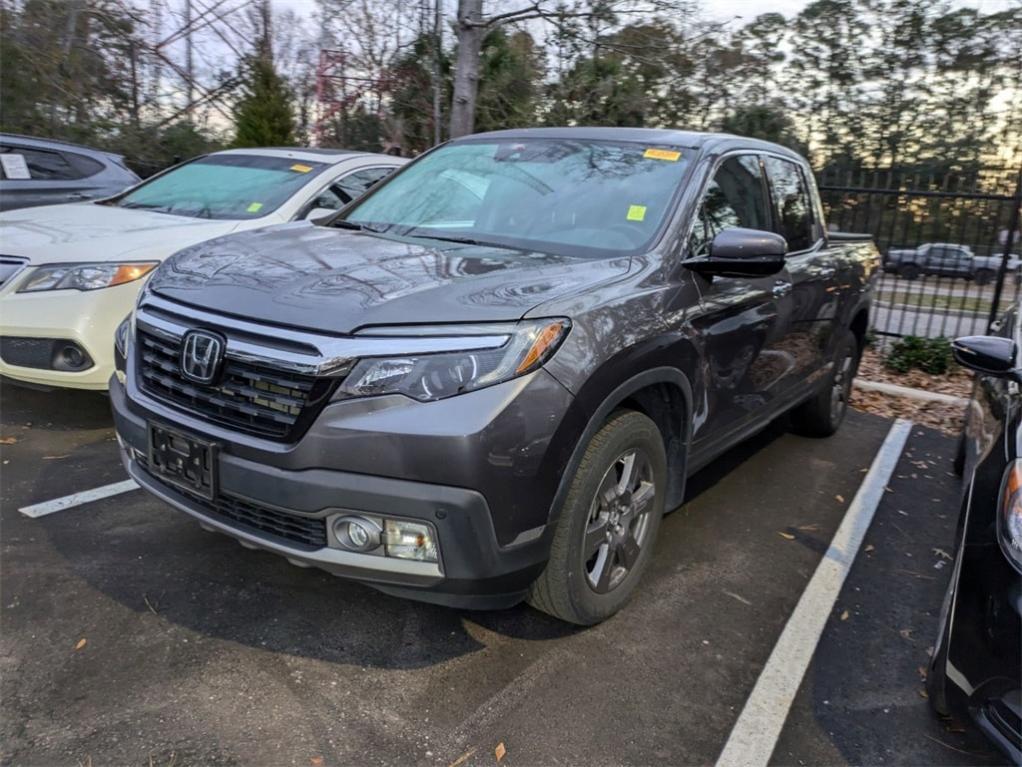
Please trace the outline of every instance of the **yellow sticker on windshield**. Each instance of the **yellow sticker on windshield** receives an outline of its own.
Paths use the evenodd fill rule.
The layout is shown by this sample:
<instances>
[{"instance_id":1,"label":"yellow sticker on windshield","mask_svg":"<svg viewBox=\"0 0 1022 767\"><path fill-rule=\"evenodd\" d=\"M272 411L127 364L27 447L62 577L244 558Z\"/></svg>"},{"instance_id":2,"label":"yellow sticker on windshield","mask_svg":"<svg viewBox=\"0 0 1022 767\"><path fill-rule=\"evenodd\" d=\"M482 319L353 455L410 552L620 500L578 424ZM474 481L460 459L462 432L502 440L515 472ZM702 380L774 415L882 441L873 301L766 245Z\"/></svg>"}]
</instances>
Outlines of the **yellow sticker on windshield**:
<instances>
[{"instance_id":1,"label":"yellow sticker on windshield","mask_svg":"<svg viewBox=\"0 0 1022 767\"><path fill-rule=\"evenodd\" d=\"M260 211L264 204L260 202L252 202L247 208L247 212L251 213L255 213Z\"/></svg>"},{"instance_id":2,"label":"yellow sticker on windshield","mask_svg":"<svg viewBox=\"0 0 1022 767\"><path fill-rule=\"evenodd\" d=\"M650 148L645 150L643 157L650 159L656 159L666 161L675 162L679 160L681 156L681 151L671 150Z\"/></svg>"},{"instance_id":3,"label":"yellow sticker on windshield","mask_svg":"<svg viewBox=\"0 0 1022 767\"><path fill-rule=\"evenodd\" d=\"M626 217L630 221L644 221L647 209L646 206L636 205L630 205Z\"/></svg>"},{"instance_id":4,"label":"yellow sticker on windshield","mask_svg":"<svg viewBox=\"0 0 1022 767\"><path fill-rule=\"evenodd\" d=\"M294 164L289 168L293 171L304 173L310 172L314 167L302 164Z\"/></svg>"}]
</instances>

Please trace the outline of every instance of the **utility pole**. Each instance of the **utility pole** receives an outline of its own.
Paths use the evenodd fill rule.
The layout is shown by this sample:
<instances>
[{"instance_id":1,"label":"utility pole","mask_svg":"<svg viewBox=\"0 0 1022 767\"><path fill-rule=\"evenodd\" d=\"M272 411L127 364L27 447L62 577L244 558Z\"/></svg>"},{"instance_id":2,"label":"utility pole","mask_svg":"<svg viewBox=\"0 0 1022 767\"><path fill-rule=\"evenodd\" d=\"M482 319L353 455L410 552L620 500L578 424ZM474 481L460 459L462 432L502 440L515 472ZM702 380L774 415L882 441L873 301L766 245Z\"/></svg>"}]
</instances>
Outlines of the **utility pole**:
<instances>
[{"instance_id":1,"label":"utility pole","mask_svg":"<svg viewBox=\"0 0 1022 767\"><path fill-rule=\"evenodd\" d=\"M187 113L188 119L191 119L191 111L194 94L194 79L193 56L192 29L192 0L184 0L185 49L186 94L187 100Z\"/></svg>"},{"instance_id":2,"label":"utility pole","mask_svg":"<svg viewBox=\"0 0 1022 767\"><path fill-rule=\"evenodd\" d=\"M440 144L442 139L441 127L442 123L442 96L443 86L441 78L441 60L443 39L442 30L442 23L443 11L442 0L434 0L434 33L433 88L433 111L434 133L434 146Z\"/></svg>"}]
</instances>

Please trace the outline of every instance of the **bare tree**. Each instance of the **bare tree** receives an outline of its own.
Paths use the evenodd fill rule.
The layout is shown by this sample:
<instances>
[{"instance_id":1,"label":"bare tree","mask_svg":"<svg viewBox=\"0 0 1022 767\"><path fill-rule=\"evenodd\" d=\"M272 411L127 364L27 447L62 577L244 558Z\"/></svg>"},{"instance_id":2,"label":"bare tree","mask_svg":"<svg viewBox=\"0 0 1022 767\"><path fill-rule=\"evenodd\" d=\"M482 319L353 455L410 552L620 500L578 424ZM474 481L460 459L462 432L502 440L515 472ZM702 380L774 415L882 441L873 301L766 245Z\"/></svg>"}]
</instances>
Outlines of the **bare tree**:
<instances>
[{"instance_id":1,"label":"bare tree","mask_svg":"<svg viewBox=\"0 0 1022 767\"><path fill-rule=\"evenodd\" d=\"M680 17L692 14L692 0L575 0L569 3L562 0L523 0L505 11L500 6L487 15L486 0L459 0L455 25L457 52L455 64L453 98L450 121L451 138L471 133L474 127L476 102L479 84L480 54L485 36L489 31L502 25L519 24L538 21L556 28L565 36L582 37L596 52L601 44L601 34L612 29L624 18L652 17L658 14ZM499 6L499 0L490 0L490 5Z\"/></svg>"}]
</instances>

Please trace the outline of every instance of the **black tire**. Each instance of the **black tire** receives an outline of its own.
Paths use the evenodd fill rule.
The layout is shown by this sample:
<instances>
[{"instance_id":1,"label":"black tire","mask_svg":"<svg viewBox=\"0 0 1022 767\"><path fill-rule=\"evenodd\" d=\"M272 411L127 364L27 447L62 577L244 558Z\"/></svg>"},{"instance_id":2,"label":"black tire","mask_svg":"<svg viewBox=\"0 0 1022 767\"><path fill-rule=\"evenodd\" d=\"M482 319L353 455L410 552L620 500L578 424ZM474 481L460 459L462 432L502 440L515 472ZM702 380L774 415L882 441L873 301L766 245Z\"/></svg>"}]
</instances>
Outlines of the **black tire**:
<instances>
[{"instance_id":1,"label":"black tire","mask_svg":"<svg viewBox=\"0 0 1022 767\"><path fill-rule=\"evenodd\" d=\"M566 622L590 626L611 617L628 602L650 561L664 509L667 474L666 456L661 434L655 423L643 414L622 409L613 413L590 441L574 475L556 526L547 567L532 586L527 600L534 607ZM632 454L629 487L621 489L628 456Z\"/></svg>"},{"instance_id":2,"label":"black tire","mask_svg":"<svg viewBox=\"0 0 1022 767\"><path fill-rule=\"evenodd\" d=\"M956 452L953 461L953 471L959 477L963 476L966 456L966 439L964 429L957 440Z\"/></svg>"},{"instance_id":3,"label":"black tire","mask_svg":"<svg viewBox=\"0 0 1022 767\"><path fill-rule=\"evenodd\" d=\"M947 700L947 687L946 666L948 651L948 642L950 630L950 606L954 591L955 574L952 570L952 577L945 594L940 614L937 639L934 646L934 650L928 666L925 686L929 702L935 711L942 716L950 716L950 710Z\"/></svg>"},{"instance_id":4,"label":"black tire","mask_svg":"<svg viewBox=\"0 0 1022 767\"><path fill-rule=\"evenodd\" d=\"M917 279L920 273L919 267L912 264L901 266L898 273L901 278L907 280L913 280Z\"/></svg>"},{"instance_id":5,"label":"black tire","mask_svg":"<svg viewBox=\"0 0 1022 767\"><path fill-rule=\"evenodd\" d=\"M791 413L792 428L795 432L806 436L819 437L826 437L835 433L840 426L847 409L853 382L861 356L861 349L854 334L846 330L839 341L834 359L834 365L825 384L816 395L798 406Z\"/></svg>"},{"instance_id":6,"label":"black tire","mask_svg":"<svg viewBox=\"0 0 1022 767\"><path fill-rule=\"evenodd\" d=\"M987 269L980 269L975 274L974 279L976 284L981 285L987 285L994 279L994 271Z\"/></svg>"}]
</instances>

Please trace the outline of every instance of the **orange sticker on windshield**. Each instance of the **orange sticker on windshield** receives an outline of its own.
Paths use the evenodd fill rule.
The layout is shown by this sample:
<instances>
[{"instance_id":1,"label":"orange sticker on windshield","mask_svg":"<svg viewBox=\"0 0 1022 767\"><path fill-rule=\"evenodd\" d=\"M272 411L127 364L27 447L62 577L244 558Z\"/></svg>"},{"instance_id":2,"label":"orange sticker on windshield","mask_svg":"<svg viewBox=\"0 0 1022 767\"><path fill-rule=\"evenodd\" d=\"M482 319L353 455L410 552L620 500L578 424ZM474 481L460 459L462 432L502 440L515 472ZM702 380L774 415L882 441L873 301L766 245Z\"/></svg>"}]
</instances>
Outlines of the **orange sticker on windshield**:
<instances>
[{"instance_id":1,"label":"orange sticker on windshield","mask_svg":"<svg viewBox=\"0 0 1022 767\"><path fill-rule=\"evenodd\" d=\"M307 173L313 170L312 166L301 164L295 164L289 167L293 171L304 173Z\"/></svg>"},{"instance_id":2,"label":"orange sticker on windshield","mask_svg":"<svg viewBox=\"0 0 1022 767\"><path fill-rule=\"evenodd\" d=\"M645 150L643 157L650 159L656 159L666 161L675 162L679 160L681 156L681 151L650 148Z\"/></svg>"}]
</instances>

